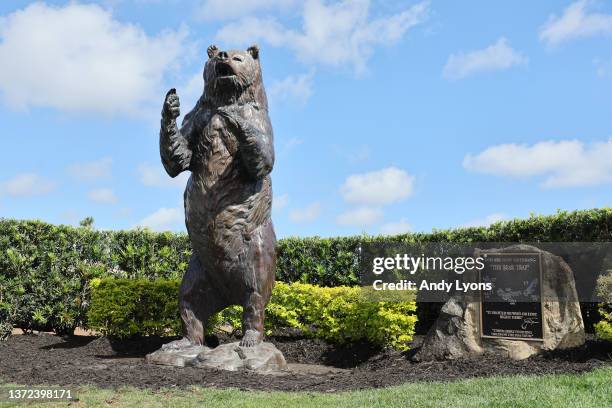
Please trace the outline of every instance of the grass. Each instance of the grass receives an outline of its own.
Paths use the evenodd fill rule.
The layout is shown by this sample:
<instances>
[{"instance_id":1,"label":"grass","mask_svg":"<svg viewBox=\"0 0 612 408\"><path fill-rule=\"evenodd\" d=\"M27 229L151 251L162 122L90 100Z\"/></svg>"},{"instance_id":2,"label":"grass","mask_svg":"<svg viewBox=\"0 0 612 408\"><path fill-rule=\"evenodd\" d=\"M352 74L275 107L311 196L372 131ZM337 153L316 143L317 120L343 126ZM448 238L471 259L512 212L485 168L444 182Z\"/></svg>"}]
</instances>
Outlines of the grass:
<instances>
[{"instance_id":1,"label":"grass","mask_svg":"<svg viewBox=\"0 0 612 408\"><path fill-rule=\"evenodd\" d=\"M225 390L202 388L197 387L189 390L170 389L153 391L128 388L112 390L89 387L80 387L74 390L79 402L42 402L35 404L0 402L1 407L39 406L44 407L213 407L297 407L301 408L320 407L474 407L570 407L575 408L590 407L603 408L612 406L612 366L578 375L521 376L472 379L446 383L414 383L383 389L336 393L302 393ZM1 388L6 389L9 385L4 384Z\"/></svg>"}]
</instances>

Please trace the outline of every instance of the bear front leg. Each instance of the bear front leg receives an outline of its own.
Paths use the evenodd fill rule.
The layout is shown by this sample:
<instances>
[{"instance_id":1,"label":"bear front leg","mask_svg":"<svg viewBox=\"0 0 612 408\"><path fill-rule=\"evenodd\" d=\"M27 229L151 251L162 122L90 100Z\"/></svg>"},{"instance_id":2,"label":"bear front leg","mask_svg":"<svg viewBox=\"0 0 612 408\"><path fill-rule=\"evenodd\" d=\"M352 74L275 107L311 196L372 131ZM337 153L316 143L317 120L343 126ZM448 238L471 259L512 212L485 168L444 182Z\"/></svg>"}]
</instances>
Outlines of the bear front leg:
<instances>
[{"instance_id":1,"label":"bear front leg","mask_svg":"<svg viewBox=\"0 0 612 408\"><path fill-rule=\"evenodd\" d=\"M246 169L251 178L260 179L269 174L272 170L275 158L273 144L273 134L266 114L260 111L249 121L244 119L240 113L239 108L233 107L221 107L218 111L227 121L236 134L239 144L239 154ZM256 122L258 127L251 123Z\"/></svg>"},{"instance_id":2,"label":"bear front leg","mask_svg":"<svg viewBox=\"0 0 612 408\"><path fill-rule=\"evenodd\" d=\"M175 177L183 171L189 169L190 166L192 153L189 147L188 137L190 136L178 128L176 120L180 114L180 102L175 90L173 87L166 95L162 112L160 135L160 153L163 165L166 171L171 177ZM185 130L189 129L184 126Z\"/></svg>"},{"instance_id":3,"label":"bear front leg","mask_svg":"<svg viewBox=\"0 0 612 408\"><path fill-rule=\"evenodd\" d=\"M253 126L244 126L244 137L240 142L240 155L247 171L253 178L258 179L263 178L271 172L274 164L274 153L271 133L261 131Z\"/></svg>"}]
</instances>

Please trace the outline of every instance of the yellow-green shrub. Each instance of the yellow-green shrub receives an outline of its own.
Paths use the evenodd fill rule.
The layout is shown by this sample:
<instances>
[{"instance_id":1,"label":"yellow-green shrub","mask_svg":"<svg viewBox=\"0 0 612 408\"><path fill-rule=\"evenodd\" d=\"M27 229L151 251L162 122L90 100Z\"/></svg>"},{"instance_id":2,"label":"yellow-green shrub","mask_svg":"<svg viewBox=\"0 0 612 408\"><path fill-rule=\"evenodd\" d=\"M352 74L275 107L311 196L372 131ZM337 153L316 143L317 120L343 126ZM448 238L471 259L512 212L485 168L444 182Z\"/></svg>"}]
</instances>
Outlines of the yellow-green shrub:
<instances>
[{"instance_id":1,"label":"yellow-green shrub","mask_svg":"<svg viewBox=\"0 0 612 408\"><path fill-rule=\"evenodd\" d=\"M602 302L600 305L599 311L602 319L594 326L598 337L607 340L612 341L612 269L608 273L599 277L597 283L597 294L602 297Z\"/></svg>"},{"instance_id":2,"label":"yellow-green shrub","mask_svg":"<svg viewBox=\"0 0 612 408\"><path fill-rule=\"evenodd\" d=\"M412 339L417 318L415 314L416 302L373 302L365 295L361 288L343 286L330 288L298 283L288 284L278 282L267 309L267 320L277 327L295 327L314 337L321 338L333 343L345 343L364 339L374 344L405 350Z\"/></svg>"},{"instance_id":3,"label":"yellow-green shrub","mask_svg":"<svg viewBox=\"0 0 612 408\"><path fill-rule=\"evenodd\" d=\"M392 347L401 350L407 350L414 333L414 327L417 320L415 302L387 302L371 301L358 287L338 287L330 288L298 283L288 284L277 282L266 311L266 331L287 327L300 329L308 336L320 338L332 343L349 343L365 339L375 345ZM138 335L177 335L180 331L180 322L177 302L179 282L175 280L114 279L109 278L95 281L92 285L92 300L88 316L90 327L110 336L123 337ZM224 324L229 324L236 328L240 326L240 307L231 307L212 317L208 323L209 329L215 329Z\"/></svg>"}]
</instances>

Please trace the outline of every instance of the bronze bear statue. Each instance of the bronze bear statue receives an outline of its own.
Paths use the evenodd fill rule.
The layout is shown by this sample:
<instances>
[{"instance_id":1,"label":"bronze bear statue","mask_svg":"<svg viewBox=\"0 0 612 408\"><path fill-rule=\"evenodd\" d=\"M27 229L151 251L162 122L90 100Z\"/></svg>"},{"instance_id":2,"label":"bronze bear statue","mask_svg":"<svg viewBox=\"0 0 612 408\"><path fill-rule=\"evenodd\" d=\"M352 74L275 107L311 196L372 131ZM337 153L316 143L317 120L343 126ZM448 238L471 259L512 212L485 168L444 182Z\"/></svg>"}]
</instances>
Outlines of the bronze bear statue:
<instances>
[{"instance_id":1,"label":"bronze bear statue","mask_svg":"<svg viewBox=\"0 0 612 408\"><path fill-rule=\"evenodd\" d=\"M268 105L262 79L258 46L251 46L246 51L236 50L221 51L214 45L208 48L208 58L204 70L204 91L192 111L186 115L179 130L176 120L180 113L178 96L173 88L167 93L162 112L160 139L160 154L165 169L172 178L184 171L192 171L184 194L185 220L193 251L180 287L179 303L184 332L184 338L170 344L166 348L181 348L204 343L205 327L209 316L231 305L243 305L241 346L252 347L263 341L264 311L270 297L275 277L275 247L276 239L271 218L272 193L270 173L274 163L273 133L268 113Z\"/></svg>"}]
</instances>

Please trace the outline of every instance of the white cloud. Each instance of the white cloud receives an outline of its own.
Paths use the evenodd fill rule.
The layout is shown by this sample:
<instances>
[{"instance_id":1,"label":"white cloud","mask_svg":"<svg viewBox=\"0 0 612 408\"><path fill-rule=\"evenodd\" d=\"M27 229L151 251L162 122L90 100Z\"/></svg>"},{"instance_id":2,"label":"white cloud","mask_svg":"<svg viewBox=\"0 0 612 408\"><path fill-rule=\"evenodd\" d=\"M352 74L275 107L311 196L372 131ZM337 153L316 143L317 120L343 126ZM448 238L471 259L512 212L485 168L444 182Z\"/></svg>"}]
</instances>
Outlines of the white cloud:
<instances>
[{"instance_id":1,"label":"white cloud","mask_svg":"<svg viewBox=\"0 0 612 408\"><path fill-rule=\"evenodd\" d=\"M551 188L556 187L575 187L608 183L612 182L612 139L602 142L596 142L586 145L582 142L576 140L539 142L533 145L504 144L490 147L476 155L469 154L465 156L463 163L464 168L472 171L500 176L523 177L544 176L543 186Z\"/></svg>"},{"instance_id":2,"label":"white cloud","mask_svg":"<svg viewBox=\"0 0 612 408\"><path fill-rule=\"evenodd\" d=\"M22 173L4 182L0 183L0 192L15 197L26 197L40 195L44 195L51 192L55 189L56 185L55 183L35 173Z\"/></svg>"},{"instance_id":3,"label":"white cloud","mask_svg":"<svg viewBox=\"0 0 612 408\"><path fill-rule=\"evenodd\" d=\"M539 35L540 40L550 46L556 46L563 42L577 38L608 34L612 33L612 14L590 13L586 12L588 7L593 2L589 0L581 0L573 3L566 8L561 16L551 15L547 22L542 28Z\"/></svg>"},{"instance_id":4,"label":"white cloud","mask_svg":"<svg viewBox=\"0 0 612 408\"><path fill-rule=\"evenodd\" d=\"M151 187L175 187L184 188L190 175L189 172L184 172L174 178L172 178L165 173L161 163L158 165L152 165L145 163L143 163L138 166L138 171L140 176L140 180L143 185Z\"/></svg>"},{"instance_id":5,"label":"white cloud","mask_svg":"<svg viewBox=\"0 0 612 408\"><path fill-rule=\"evenodd\" d=\"M411 232L412 228L411 224L404 218L403 218L396 222L392 222L383 224L380 229L381 234L388 235L396 235Z\"/></svg>"},{"instance_id":6,"label":"white cloud","mask_svg":"<svg viewBox=\"0 0 612 408\"><path fill-rule=\"evenodd\" d=\"M218 20L231 19L240 17L264 10L287 10L300 3L296 0L204 0L198 8L197 15L200 19L209 20Z\"/></svg>"},{"instance_id":7,"label":"white cloud","mask_svg":"<svg viewBox=\"0 0 612 408\"><path fill-rule=\"evenodd\" d=\"M76 163L68 167L68 173L74 178L80 180L93 180L109 178L111 176L112 168L112 158L108 157L97 160L83 163Z\"/></svg>"},{"instance_id":8,"label":"white cloud","mask_svg":"<svg viewBox=\"0 0 612 408\"><path fill-rule=\"evenodd\" d=\"M409 175L403 170L393 167L367 173L351 175L345 181L340 190L343 197L347 202L369 205L385 205L400 201L408 197L413 193L414 183L414 177Z\"/></svg>"},{"instance_id":9,"label":"white cloud","mask_svg":"<svg viewBox=\"0 0 612 408\"><path fill-rule=\"evenodd\" d=\"M109 188L101 188L95 189L90 191L87 196L89 200L99 203L104 204L114 204L117 202L117 198L113 190Z\"/></svg>"},{"instance_id":10,"label":"white cloud","mask_svg":"<svg viewBox=\"0 0 612 408\"><path fill-rule=\"evenodd\" d=\"M387 46L399 41L408 30L422 22L426 18L429 7L429 0L419 3L397 14L370 20L369 12L370 0L346 0L326 5L322 0L309 0L304 3L302 31L297 31L287 28L273 18L245 17L238 21L227 24L218 31L216 37L222 42L245 46L255 41L263 41L273 46L289 48L303 62L325 65L334 67L351 65L357 74L362 74L366 69L367 61L377 46Z\"/></svg>"},{"instance_id":11,"label":"white cloud","mask_svg":"<svg viewBox=\"0 0 612 408\"><path fill-rule=\"evenodd\" d=\"M285 208L289 202L289 195L285 193L281 195L273 197L273 209L275 210L279 210L279 211Z\"/></svg>"},{"instance_id":12,"label":"white cloud","mask_svg":"<svg viewBox=\"0 0 612 408\"><path fill-rule=\"evenodd\" d=\"M284 39L286 29L279 23L275 19L270 17L262 18L250 16L235 22L229 23L222 27L216 34L216 39L223 42L236 45L245 46L258 41L264 41L275 47L286 46L291 46L285 37Z\"/></svg>"},{"instance_id":13,"label":"white cloud","mask_svg":"<svg viewBox=\"0 0 612 408\"><path fill-rule=\"evenodd\" d=\"M383 212L380 208L360 207L345 212L339 215L336 219L337 223L342 226L349 226L366 227L381 221L383 217Z\"/></svg>"},{"instance_id":14,"label":"white cloud","mask_svg":"<svg viewBox=\"0 0 612 408\"><path fill-rule=\"evenodd\" d=\"M39 106L56 108L63 111L114 114L140 114L145 104L159 100L160 87L164 73L173 65L183 50L181 44L185 38L185 32L166 31L154 37L148 36L139 26L114 20L110 12L96 5L71 3L63 7L48 6L44 3L36 3L0 19L0 59L3 63L0 72L0 91L7 106L14 109L26 109Z\"/></svg>"},{"instance_id":15,"label":"white cloud","mask_svg":"<svg viewBox=\"0 0 612 408\"><path fill-rule=\"evenodd\" d=\"M291 75L281 80L274 81L268 88L268 92L271 102L280 103L287 101L295 101L302 105L304 105L312 95L313 81L315 71L311 70L310 72L300 75Z\"/></svg>"},{"instance_id":16,"label":"white cloud","mask_svg":"<svg viewBox=\"0 0 612 408\"><path fill-rule=\"evenodd\" d=\"M506 39L502 37L498 39L496 43L483 49L473 51L465 53L461 52L450 55L446 64L443 70L443 78L450 80L458 80L477 73L491 71L498 71L505 70L517 65L522 65L528 63L528 58L510 47Z\"/></svg>"},{"instance_id":17,"label":"white cloud","mask_svg":"<svg viewBox=\"0 0 612 408\"><path fill-rule=\"evenodd\" d=\"M492 224L509 219L507 215L500 213L495 213L489 215L482 219L473 220L462 225L464 227L486 227Z\"/></svg>"},{"instance_id":18,"label":"white cloud","mask_svg":"<svg viewBox=\"0 0 612 408\"><path fill-rule=\"evenodd\" d=\"M139 227L146 227L156 231L178 230L184 222L184 209L180 207L175 208L161 208L141 220L137 225Z\"/></svg>"},{"instance_id":19,"label":"white cloud","mask_svg":"<svg viewBox=\"0 0 612 408\"><path fill-rule=\"evenodd\" d=\"M321 203L315 202L303 208L290 211L289 215L289 219L294 222L300 223L311 222L317 219L321 212Z\"/></svg>"}]
</instances>

